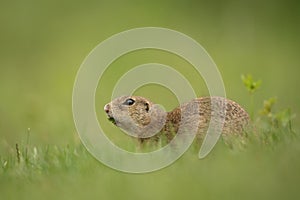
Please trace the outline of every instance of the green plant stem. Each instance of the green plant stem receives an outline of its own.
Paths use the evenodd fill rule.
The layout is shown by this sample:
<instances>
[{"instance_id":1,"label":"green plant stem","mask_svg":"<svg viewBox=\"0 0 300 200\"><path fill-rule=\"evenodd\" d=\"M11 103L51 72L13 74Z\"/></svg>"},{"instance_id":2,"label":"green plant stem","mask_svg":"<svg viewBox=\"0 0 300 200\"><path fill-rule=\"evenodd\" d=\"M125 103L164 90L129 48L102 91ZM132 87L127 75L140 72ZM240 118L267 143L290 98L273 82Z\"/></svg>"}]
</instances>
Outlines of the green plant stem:
<instances>
[{"instance_id":1,"label":"green plant stem","mask_svg":"<svg viewBox=\"0 0 300 200\"><path fill-rule=\"evenodd\" d=\"M250 117L252 121L254 118L254 97L253 93L250 93L250 107L251 105L250 112Z\"/></svg>"}]
</instances>

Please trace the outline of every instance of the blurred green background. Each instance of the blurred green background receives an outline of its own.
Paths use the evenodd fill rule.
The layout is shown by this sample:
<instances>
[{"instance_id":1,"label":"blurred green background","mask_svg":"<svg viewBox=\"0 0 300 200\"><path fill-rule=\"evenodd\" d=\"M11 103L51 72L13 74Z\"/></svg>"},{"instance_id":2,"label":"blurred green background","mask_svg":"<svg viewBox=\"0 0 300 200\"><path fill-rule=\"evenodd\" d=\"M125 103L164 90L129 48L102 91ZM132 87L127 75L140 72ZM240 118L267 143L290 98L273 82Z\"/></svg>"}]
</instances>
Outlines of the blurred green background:
<instances>
[{"instance_id":1,"label":"blurred green background","mask_svg":"<svg viewBox=\"0 0 300 200\"><path fill-rule=\"evenodd\" d=\"M255 95L255 109L262 107L263 100L273 96L278 98L278 108L291 108L293 113L300 114L300 95L298 87L300 67L300 3L296 1L259 0L249 1L170 1L54 1L1 1L0 12L0 114L0 156L10 152L15 143L25 139L27 128L31 128L31 145L65 145L75 143L78 139L72 116L72 89L77 71L87 54L98 44L112 35L132 28L150 26L164 27L179 31L195 39L205 48L218 66L224 81L228 97L238 102L249 111L250 105L249 96L240 79L241 74L250 73L255 77L262 80L262 87ZM155 197L168 198L201 198L200 190L205 194L205 199L221 198L223 194L230 199L230 185L226 185L222 178L218 178L209 169L218 170L217 166L207 166L206 172L198 172L195 167L191 170L185 164L182 168L183 172L175 180L173 176L181 166L179 165L165 171L143 176L133 176L124 174L102 167L100 172L96 170L95 177L91 174L81 180L89 194L97 191L97 184L111 188L104 193L106 198L111 192L115 198L133 194L133 198L144 197L151 192ZM202 78L194 75L192 68L176 57L167 53L151 50L132 53L117 60L106 73L107 77L100 84L96 96L99 119L107 129L118 131L108 123L102 110L104 104L110 101L112 86L122 74L135 65L150 62L160 62L180 69L191 81L199 96L207 94ZM243 185L239 181L229 180L233 187L239 185L238 196L243 199L243 191L249 195L265 189L259 187L265 184L269 186L262 197L272 197L271 193L282 186L278 182L287 180L283 176L278 179L271 174L267 174L268 179L261 178L258 188L251 187L251 191L247 191L247 184ZM149 96L153 101L164 104L169 111L178 104L171 93L163 94L166 90L155 86L146 86L137 90L138 94ZM42 191L55 198L54 190L63 195L64 190L53 185L64 187L64 183L71 183L75 190L80 190L80 186L68 175L62 183L58 175L54 175L42 184ZM206 175L207 180L218 182L215 189L226 188L225 193L215 193L201 181L201 175ZM179 191L177 183L183 180L181 184L193 191L184 190L178 195L169 196L164 191L173 192L168 186ZM26 183L21 181L17 184L11 181L5 186L16 192ZM109 187L103 182L99 183L92 178L104 178L106 180L116 180L109 182ZM259 171L259 166L255 165L253 174L265 175L265 171ZM299 130L299 117L293 121L294 130ZM268 162L264 160L259 164L269 167L278 162ZM241 182L253 181L250 175L245 177L240 177ZM20 196L35 189L20 189ZM143 185L144 192L138 191L139 183ZM68 189L65 198L72 194L72 188ZM226 170L217 174L221 176L226 174ZM231 164L226 162L224 166L230 168ZM112 188L119 188L122 192L116 191ZM34 188L41 184L33 183ZM197 166L202 164L192 161ZM280 173L281 168L273 173ZM278 190L275 196L280 197ZM156 182L160 182L158 190ZM134 181L136 188L131 186ZM202 191L201 187L207 189ZM247 166L250 171L251 166Z\"/></svg>"}]
</instances>

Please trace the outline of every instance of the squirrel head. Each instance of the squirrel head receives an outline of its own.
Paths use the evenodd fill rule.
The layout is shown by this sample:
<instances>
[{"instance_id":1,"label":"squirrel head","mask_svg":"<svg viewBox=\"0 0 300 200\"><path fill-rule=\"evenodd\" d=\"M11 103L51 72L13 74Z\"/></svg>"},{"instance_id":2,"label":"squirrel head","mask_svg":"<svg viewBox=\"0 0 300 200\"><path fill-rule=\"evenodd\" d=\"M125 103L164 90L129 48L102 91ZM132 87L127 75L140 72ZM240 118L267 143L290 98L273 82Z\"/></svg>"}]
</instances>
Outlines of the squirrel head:
<instances>
[{"instance_id":1,"label":"squirrel head","mask_svg":"<svg viewBox=\"0 0 300 200\"><path fill-rule=\"evenodd\" d=\"M143 138L147 138L153 136L161 130L165 124L166 118L166 113L159 105L155 104L143 97L135 96L122 96L115 99L109 103L104 106L104 111L107 113L108 119L123 130L128 134L135 137Z\"/></svg>"}]
</instances>

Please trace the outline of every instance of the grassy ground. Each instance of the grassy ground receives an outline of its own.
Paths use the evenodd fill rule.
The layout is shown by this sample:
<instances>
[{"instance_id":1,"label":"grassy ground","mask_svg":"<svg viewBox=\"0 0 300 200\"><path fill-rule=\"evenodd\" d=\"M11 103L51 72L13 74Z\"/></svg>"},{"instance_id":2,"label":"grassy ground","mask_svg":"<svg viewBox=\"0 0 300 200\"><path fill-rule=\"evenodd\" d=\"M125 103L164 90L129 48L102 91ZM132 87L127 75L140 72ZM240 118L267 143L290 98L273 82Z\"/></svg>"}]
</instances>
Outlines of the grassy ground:
<instances>
[{"instance_id":1,"label":"grassy ground","mask_svg":"<svg viewBox=\"0 0 300 200\"><path fill-rule=\"evenodd\" d=\"M216 1L176 1L172 0L160 1L76 1L72 0L56 1L2 1L0 8L0 181L0 199L136 199L299 199L300 161L299 117L292 119L294 132L289 129L290 113L300 114L300 94L297 87L299 80L300 6L299 2L290 0ZM181 158L172 165L162 170L147 174L134 175L118 172L103 165L92 157L81 144L76 132L72 115L72 90L77 71L85 57L95 46L112 35L133 27L157 26L173 29L186 34L198 41L205 48L216 63L222 75L228 97L238 102L249 112L254 111L254 119L263 118L269 123L259 123L263 130L259 136L248 141L246 146L227 146L221 140L211 154L201 161L197 157L198 147L194 146ZM189 64L175 56L162 51L147 50L128 54L114 62L99 83L96 96L96 108L99 121L114 142L120 146L130 144L131 140L108 122L102 108L110 99L113 86L122 74L136 65L151 62L155 62L170 65L189 79L198 96L207 95L206 87L201 77L197 75ZM147 85L137 90L137 94L147 96L155 102L160 103L168 110L174 108L178 103L174 96L169 90L152 85ZM263 81L260 89L256 91L252 101L239 78L244 73L250 73ZM274 96L279 99L270 116L268 112L268 105L272 104L272 99L262 105L263 101ZM27 127L31 127L29 140L27 140ZM256 112L263 107L263 113Z\"/></svg>"},{"instance_id":2,"label":"grassy ground","mask_svg":"<svg viewBox=\"0 0 300 200\"><path fill-rule=\"evenodd\" d=\"M172 165L162 170L151 173L134 175L118 172L103 165L96 160L79 144L73 144L65 147L51 146L35 146L23 144L18 144L18 150L12 147L11 154L1 157L0 180L1 199L80 199L84 198L111 199L181 199L186 198L195 199L299 199L298 186L300 178L299 170L300 166L299 157L300 153L299 140L299 135L288 131L278 131L276 135L270 132L262 137L251 137L241 146L238 142L230 147L221 140L211 154L201 161L197 157L197 145L193 145L187 153Z\"/></svg>"}]
</instances>

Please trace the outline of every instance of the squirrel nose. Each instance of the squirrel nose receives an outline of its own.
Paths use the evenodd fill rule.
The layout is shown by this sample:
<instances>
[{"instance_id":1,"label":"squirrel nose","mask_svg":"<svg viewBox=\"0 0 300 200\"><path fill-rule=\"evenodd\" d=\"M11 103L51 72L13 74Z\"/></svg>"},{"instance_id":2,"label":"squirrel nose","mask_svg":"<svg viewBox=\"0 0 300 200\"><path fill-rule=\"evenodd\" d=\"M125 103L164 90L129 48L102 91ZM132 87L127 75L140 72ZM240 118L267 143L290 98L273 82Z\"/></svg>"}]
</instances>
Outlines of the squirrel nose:
<instances>
[{"instance_id":1,"label":"squirrel nose","mask_svg":"<svg viewBox=\"0 0 300 200\"><path fill-rule=\"evenodd\" d=\"M109 103L108 105L107 103L104 107L104 111L107 113L109 113L110 107Z\"/></svg>"}]
</instances>

